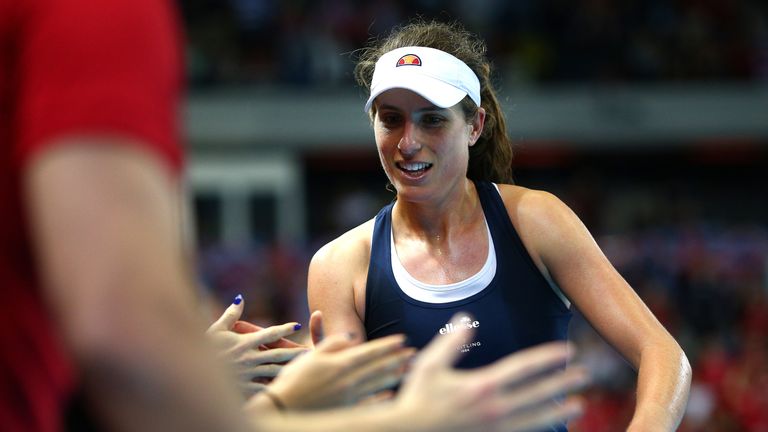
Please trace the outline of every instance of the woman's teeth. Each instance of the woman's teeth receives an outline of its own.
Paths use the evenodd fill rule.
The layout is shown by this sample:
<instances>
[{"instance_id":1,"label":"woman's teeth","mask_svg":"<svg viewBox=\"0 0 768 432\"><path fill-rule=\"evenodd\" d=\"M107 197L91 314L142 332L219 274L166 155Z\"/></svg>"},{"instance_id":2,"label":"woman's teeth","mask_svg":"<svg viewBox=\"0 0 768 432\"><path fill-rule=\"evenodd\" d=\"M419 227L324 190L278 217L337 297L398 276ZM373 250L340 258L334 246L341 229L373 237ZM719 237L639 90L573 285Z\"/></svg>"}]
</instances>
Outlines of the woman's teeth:
<instances>
[{"instance_id":1,"label":"woman's teeth","mask_svg":"<svg viewBox=\"0 0 768 432\"><path fill-rule=\"evenodd\" d=\"M422 162L401 162L397 164L400 169L407 172L413 173L425 170L430 168L433 164Z\"/></svg>"}]
</instances>

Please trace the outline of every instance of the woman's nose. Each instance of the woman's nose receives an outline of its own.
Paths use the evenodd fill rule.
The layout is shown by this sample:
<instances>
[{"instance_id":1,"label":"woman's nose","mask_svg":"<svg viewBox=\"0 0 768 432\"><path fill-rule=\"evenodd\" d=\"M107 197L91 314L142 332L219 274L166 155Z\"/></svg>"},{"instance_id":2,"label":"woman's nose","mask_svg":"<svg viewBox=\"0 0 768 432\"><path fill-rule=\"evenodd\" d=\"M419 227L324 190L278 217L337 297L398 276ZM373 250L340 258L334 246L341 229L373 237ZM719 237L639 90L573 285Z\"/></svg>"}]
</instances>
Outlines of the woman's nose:
<instances>
[{"instance_id":1,"label":"woman's nose","mask_svg":"<svg viewBox=\"0 0 768 432\"><path fill-rule=\"evenodd\" d=\"M397 147L400 152L405 156L411 156L416 154L420 150L421 146L418 139L417 134L416 128L412 122L406 122L406 123L403 129L403 134L399 142Z\"/></svg>"}]
</instances>

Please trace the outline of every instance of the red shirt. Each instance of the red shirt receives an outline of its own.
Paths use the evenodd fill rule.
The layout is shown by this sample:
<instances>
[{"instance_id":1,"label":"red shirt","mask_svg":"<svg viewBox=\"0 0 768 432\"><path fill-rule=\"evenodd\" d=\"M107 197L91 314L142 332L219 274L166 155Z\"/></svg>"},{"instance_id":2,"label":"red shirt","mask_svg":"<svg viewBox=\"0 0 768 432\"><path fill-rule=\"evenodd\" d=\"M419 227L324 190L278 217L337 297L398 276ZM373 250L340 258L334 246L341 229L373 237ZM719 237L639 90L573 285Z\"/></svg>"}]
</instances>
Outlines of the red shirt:
<instances>
[{"instance_id":1,"label":"red shirt","mask_svg":"<svg viewBox=\"0 0 768 432\"><path fill-rule=\"evenodd\" d=\"M167 163L170 170L178 173L182 164L182 153L178 144L177 105L182 84L180 44L177 18L171 0L0 0L0 431L54 431L60 429L62 408L77 384L75 370L63 347L43 298L32 253L20 187L23 169L28 162L62 135L84 133L108 133L135 138Z\"/></svg>"}]
</instances>

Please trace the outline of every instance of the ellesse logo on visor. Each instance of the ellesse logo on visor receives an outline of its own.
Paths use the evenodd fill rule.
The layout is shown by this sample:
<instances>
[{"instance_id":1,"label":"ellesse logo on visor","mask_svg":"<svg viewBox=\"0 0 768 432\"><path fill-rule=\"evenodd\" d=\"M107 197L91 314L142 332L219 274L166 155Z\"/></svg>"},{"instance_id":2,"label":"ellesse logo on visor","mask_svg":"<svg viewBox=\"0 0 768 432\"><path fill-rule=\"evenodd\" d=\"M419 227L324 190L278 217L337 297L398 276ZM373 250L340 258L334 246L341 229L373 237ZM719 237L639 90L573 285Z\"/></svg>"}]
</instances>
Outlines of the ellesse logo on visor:
<instances>
[{"instance_id":1,"label":"ellesse logo on visor","mask_svg":"<svg viewBox=\"0 0 768 432\"><path fill-rule=\"evenodd\" d=\"M396 67L405 66L421 66L422 64L421 59L417 55L413 54L407 54L399 58L397 62Z\"/></svg>"}]
</instances>

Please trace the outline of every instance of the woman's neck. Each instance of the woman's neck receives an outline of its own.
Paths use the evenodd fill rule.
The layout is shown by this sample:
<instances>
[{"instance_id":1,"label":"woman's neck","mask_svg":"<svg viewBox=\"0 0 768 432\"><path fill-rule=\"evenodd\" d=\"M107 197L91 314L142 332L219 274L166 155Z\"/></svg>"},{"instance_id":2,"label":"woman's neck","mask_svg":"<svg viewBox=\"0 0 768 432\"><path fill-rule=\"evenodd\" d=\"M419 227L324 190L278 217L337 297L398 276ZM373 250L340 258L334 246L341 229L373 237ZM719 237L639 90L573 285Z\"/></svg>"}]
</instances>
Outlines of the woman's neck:
<instances>
[{"instance_id":1,"label":"woman's neck","mask_svg":"<svg viewBox=\"0 0 768 432\"><path fill-rule=\"evenodd\" d=\"M398 199L393 209L393 225L397 227L398 234L410 237L419 237L431 242L440 242L449 238L455 229L464 229L483 219L479 198L473 182L466 178L459 186L456 191L448 194L443 199L423 202L409 202Z\"/></svg>"}]
</instances>

